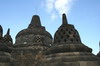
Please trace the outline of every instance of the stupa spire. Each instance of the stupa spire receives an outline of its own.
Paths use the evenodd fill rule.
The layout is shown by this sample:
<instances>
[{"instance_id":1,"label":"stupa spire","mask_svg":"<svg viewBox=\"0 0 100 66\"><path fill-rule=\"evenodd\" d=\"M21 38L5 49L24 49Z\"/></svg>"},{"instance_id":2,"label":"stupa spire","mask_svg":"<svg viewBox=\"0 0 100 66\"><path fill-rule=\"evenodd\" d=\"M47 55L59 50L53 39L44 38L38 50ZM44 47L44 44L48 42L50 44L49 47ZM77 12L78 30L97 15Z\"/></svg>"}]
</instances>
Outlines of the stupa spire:
<instances>
[{"instance_id":1,"label":"stupa spire","mask_svg":"<svg viewBox=\"0 0 100 66\"><path fill-rule=\"evenodd\" d=\"M100 51L100 40L99 42L99 53Z\"/></svg>"},{"instance_id":2,"label":"stupa spire","mask_svg":"<svg viewBox=\"0 0 100 66\"><path fill-rule=\"evenodd\" d=\"M10 35L10 29L8 27L7 35Z\"/></svg>"},{"instance_id":3,"label":"stupa spire","mask_svg":"<svg viewBox=\"0 0 100 66\"><path fill-rule=\"evenodd\" d=\"M41 26L41 24L40 17L38 15L34 15L32 18L31 22L29 26L29 28L32 27L37 27Z\"/></svg>"},{"instance_id":4,"label":"stupa spire","mask_svg":"<svg viewBox=\"0 0 100 66\"><path fill-rule=\"evenodd\" d=\"M65 12L62 16L62 24L68 24L67 18Z\"/></svg>"},{"instance_id":5,"label":"stupa spire","mask_svg":"<svg viewBox=\"0 0 100 66\"><path fill-rule=\"evenodd\" d=\"M1 25L0 26L0 37L2 37L3 33L3 29Z\"/></svg>"},{"instance_id":6,"label":"stupa spire","mask_svg":"<svg viewBox=\"0 0 100 66\"><path fill-rule=\"evenodd\" d=\"M10 34L10 29L8 28L6 35L4 37L5 42L7 42L10 43L8 42L13 43L12 38Z\"/></svg>"}]
</instances>

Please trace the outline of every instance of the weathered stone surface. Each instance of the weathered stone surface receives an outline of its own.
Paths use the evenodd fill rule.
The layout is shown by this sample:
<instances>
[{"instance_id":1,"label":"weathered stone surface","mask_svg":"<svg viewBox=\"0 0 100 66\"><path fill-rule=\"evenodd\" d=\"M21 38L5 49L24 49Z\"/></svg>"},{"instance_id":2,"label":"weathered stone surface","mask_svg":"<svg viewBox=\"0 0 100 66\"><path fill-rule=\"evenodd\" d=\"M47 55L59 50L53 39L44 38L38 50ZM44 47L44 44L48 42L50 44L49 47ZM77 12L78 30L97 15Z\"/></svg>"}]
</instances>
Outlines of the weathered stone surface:
<instances>
[{"instance_id":1,"label":"weathered stone surface","mask_svg":"<svg viewBox=\"0 0 100 66\"><path fill-rule=\"evenodd\" d=\"M82 44L64 44L60 45L56 45L50 48L46 51L45 50L45 54L48 54L46 55L51 54L59 53L66 52L92 52L92 49Z\"/></svg>"},{"instance_id":2,"label":"weathered stone surface","mask_svg":"<svg viewBox=\"0 0 100 66\"><path fill-rule=\"evenodd\" d=\"M51 34L45 30L45 27L41 25L40 17L38 15L34 15L32 18L31 22L27 28L19 32L16 37L16 41L14 45L13 44L12 39L9 33L11 31L8 29L7 33L3 38L3 30L1 25L0 28L0 66L100 66L100 61L99 52L97 56L96 57L93 53L92 55L92 49L84 45L81 41L80 36L78 32L75 28L74 25L68 24L68 22L65 14L63 14L62 17L62 25L59 27L54 36L54 41L52 38Z\"/></svg>"},{"instance_id":3,"label":"weathered stone surface","mask_svg":"<svg viewBox=\"0 0 100 66\"><path fill-rule=\"evenodd\" d=\"M62 17L63 17L62 20L62 25L59 27L54 36L54 43L57 44L80 44L81 42L81 40L78 32L74 27L74 25L68 24L68 22L65 14L63 14Z\"/></svg>"},{"instance_id":4,"label":"weathered stone surface","mask_svg":"<svg viewBox=\"0 0 100 66\"><path fill-rule=\"evenodd\" d=\"M63 13L63 19L62 17L63 21L62 19L62 25L59 27L54 36L54 42L53 46L46 51L45 50L46 57L44 61L46 61L44 62L48 64L47 65L57 66L61 65L59 66L98 66L100 65L99 61L100 63L100 58L99 58L92 54L92 49L84 45L83 44L81 41L78 31L75 29L73 25L68 24L66 17L65 13L64 15Z\"/></svg>"},{"instance_id":5,"label":"weathered stone surface","mask_svg":"<svg viewBox=\"0 0 100 66\"><path fill-rule=\"evenodd\" d=\"M1 35L0 42L0 51L7 52L9 52L10 54L11 50L10 48L13 47L12 39L10 35L10 30L8 29L7 33L3 38L2 34L3 36L2 32L3 34L3 30L1 26L0 31Z\"/></svg>"},{"instance_id":6,"label":"weathered stone surface","mask_svg":"<svg viewBox=\"0 0 100 66\"><path fill-rule=\"evenodd\" d=\"M8 29L7 34L3 36L5 37L3 38L5 43L6 43L8 47L12 47L13 45L13 41L10 34L10 29Z\"/></svg>"},{"instance_id":7,"label":"weathered stone surface","mask_svg":"<svg viewBox=\"0 0 100 66\"><path fill-rule=\"evenodd\" d=\"M97 56L100 57L100 50L99 53L98 52Z\"/></svg>"},{"instance_id":8,"label":"weathered stone surface","mask_svg":"<svg viewBox=\"0 0 100 66\"><path fill-rule=\"evenodd\" d=\"M16 60L18 62L19 66L41 66L42 62L42 58L43 60L45 55L44 56L44 51L48 48L44 46L30 46L28 47L22 47L13 49L12 55Z\"/></svg>"},{"instance_id":9,"label":"weathered stone surface","mask_svg":"<svg viewBox=\"0 0 100 66\"><path fill-rule=\"evenodd\" d=\"M41 26L40 17L38 15L34 15L32 18L31 22L28 27L28 28L21 31L17 34L16 39L16 43L14 44L41 44L41 43L45 45L48 45L49 47L49 44L52 44L52 37L50 33L45 30L45 27Z\"/></svg>"}]
</instances>

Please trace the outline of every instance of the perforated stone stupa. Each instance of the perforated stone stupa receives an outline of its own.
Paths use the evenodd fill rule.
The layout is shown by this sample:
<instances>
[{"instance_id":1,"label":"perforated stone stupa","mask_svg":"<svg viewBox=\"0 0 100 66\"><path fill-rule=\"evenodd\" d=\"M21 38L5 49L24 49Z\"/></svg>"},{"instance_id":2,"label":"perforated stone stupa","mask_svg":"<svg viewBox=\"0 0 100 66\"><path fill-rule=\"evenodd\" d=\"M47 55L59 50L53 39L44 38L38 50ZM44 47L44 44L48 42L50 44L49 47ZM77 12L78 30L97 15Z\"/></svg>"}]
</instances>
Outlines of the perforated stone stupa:
<instances>
[{"instance_id":1,"label":"perforated stone stupa","mask_svg":"<svg viewBox=\"0 0 100 66\"><path fill-rule=\"evenodd\" d=\"M46 31L45 27L41 25L41 21L39 16L38 15L34 15L29 25L26 29L21 30L16 36L16 40L14 45L10 33L10 29L8 29L7 33L4 37L3 34L3 29L1 25L0 26L0 66L100 66L100 57L97 56L92 53L92 49L88 47L84 44L82 42L80 38L80 36L78 32L75 28L74 25L68 23L67 19L66 14L63 14L62 17L62 23L61 25L55 33L54 36L54 40L51 35L48 31Z\"/></svg>"}]
</instances>

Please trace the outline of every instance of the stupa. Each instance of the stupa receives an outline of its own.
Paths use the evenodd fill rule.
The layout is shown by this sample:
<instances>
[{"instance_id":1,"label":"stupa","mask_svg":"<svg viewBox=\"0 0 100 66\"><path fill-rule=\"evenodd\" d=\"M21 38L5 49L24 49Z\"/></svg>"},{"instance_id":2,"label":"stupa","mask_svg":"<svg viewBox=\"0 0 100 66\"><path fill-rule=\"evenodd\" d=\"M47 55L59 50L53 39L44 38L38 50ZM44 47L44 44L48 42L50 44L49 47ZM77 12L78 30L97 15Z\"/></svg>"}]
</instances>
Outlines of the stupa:
<instances>
[{"instance_id":1,"label":"stupa","mask_svg":"<svg viewBox=\"0 0 100 66\"><path fill-rule=\"evenodd\" d=\"M31 22L28 27L28 28L22 30L17 34L16 39L16 40L13 51L12 50L12 55L17 61L19 65L20 66L26 66L24 65L30 66L41 65L42 62L41 61L42 58L44 58L43 54L44 56L44 51L48 49L52 43L52 37L50 33L46 31L45 27L41 25L40 17L38 15L34 15L32 18Z\"/></svg>"},{"instance_id":2,"label":"stupa","mask_svg":"<svg viewBox=\"0 0 100 66\"><path fill-rule=\"evenodd\" d=\"M66 14L63 14L62 17L62 23L61 25L55 33L54 38L54 40L51 35L48 31L46 31L45 27L41 25L41 21L39 16L38 15L34 15L29 25L26 29L21 30L16 36L16 40L14 45L13 43L13 39L11 37L10 33L10 29L8 29L7 34L3 36L3 30L1 24L0 27L0 66L100 66L100 57L97 56L92 53L92 49L87 46L86 45L82 43L80 36L78 32L75 28L74 25L68 23L67 19Z\"/></svg>"},{"instance_id":3,"label":"stupa","mask_svg":"<svg viewBox=\"0 0 100 66\"><path fill-rule=\"evenodd\" d=\"M80 38L80 36L78 32L75 28L74 25L70 24L69 25L65 14L63 14L62 17L62 25L59 27L54 36L54 41L53 46L46 51L46 55L47 55L45 60L45 64L46 62L48 66L99 66L100 64L100 58L99 58L93 54L92 53L92 49L88 47L83 44Z\"/></svg>"},{"instance_id":4,"label":"stupa","mask_svg":"<svg viewBox=\"0 0 100 66\"><path fill-rule=\"evenodd\" d=\"M9 33L10 33L8 29L8 32L7 33L3 38L3 29L1 25L0 26L0 66L9 66L13 65L14 61L15 61L14 58L13 59L11 55L12 49L10 48L14 46L11 46L14 44L10 43L9 44L10 40L8 40L12 38L11 37Z\"/></svg>"}]
</instances>

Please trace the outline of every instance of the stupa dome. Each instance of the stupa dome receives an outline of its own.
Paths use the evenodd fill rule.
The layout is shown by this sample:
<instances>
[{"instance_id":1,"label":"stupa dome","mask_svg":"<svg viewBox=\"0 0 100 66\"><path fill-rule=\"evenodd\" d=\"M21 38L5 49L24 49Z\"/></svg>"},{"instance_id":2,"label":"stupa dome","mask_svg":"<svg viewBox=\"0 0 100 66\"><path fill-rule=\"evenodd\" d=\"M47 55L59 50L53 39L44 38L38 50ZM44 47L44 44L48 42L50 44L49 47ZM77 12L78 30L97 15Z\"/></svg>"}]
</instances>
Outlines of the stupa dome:
<instances>
[{"instance_id":1,"label":"stupa dome","mask_svg":"<svg viewBox=\"0 0 100 66\"><path fill-rule=\"evenodd\" d=\"M16 43L14 44L42 44L46 45L47 44L51 44L52 42L52 37L50 33L46 31L45 27L43 26L41 26L41 24L40 17L38 15L34 15L32 18L31 22L28 27L28 28L22 30L17 34L16 39Z\"/></svg>"}]
</instances>

